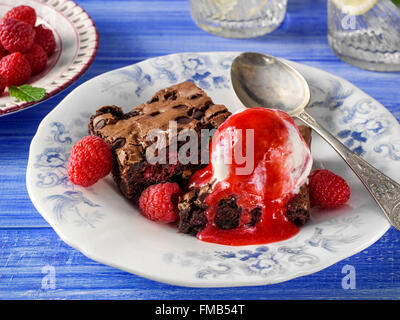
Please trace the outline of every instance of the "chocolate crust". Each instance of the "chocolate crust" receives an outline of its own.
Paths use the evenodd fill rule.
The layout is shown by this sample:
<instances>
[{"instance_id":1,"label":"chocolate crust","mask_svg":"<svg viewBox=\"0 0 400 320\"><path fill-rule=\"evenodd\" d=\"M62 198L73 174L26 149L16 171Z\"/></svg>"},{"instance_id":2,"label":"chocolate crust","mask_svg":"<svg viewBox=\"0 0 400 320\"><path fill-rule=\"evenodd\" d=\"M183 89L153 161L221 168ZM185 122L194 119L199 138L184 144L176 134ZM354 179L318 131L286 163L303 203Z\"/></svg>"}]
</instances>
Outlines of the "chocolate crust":
<instances>
[{"instance_id":1,"label":"chocolate crust","mask_svg":"<svg viewBox=\"0 0 400 320\"><path fill-rule=\"evenodd\" d=\"M170 121L175 121L177 134L184 130L192 130L200 137L202 129L215 129L231 115L225 106L214 104L210 97L192 82L187 81L156 92L150 100L133 108L130 112L124 113L119 106L104 106L97 110L91 117L88 125L89 133L101 137L112 149L114 163L112 175L124 196L129 199L137 202L143 190L152 184L168 181L177 181L183 183L189 179L193 172L197 170L202 166L200 149L198 153L199 157L196 164L182 164L178 161L172 161L167 157L166 164L156 163L150 165L146 159L146 152L150 150L155 141L147 138L156 128L158 132L164 133L166 138L165 153L169 154L169 132ZM180 146L186 142L179 142L178 151Z\"/></svg>"},{"instance_id":2,"label":"chocolate crust","mask_svg":"<svg viewBox=\"0 0 400 320\"><path fill-rule=\"evenodd\" d=\"M286 214L287 218L295 224L295 225L300 226L304 225L310 218L310 203L308 185L304 184L300 189L299 193L295 195L292 199L290 199L287 205L287 209Z\"/></svg>"},{"instance_id":3,"label":"chocolate crust","mask_svg":"<svg viewBox=\"0 0 400 320\"><path fill-rule=\"evenodd\" d=\"M212 190L210 184L200 189L192 190L185 194L178 205L179 215L178 230L183 233L187 233L195 235L206 225L207 221L205 214L207 207L204 201L206 197ZM299 193L297 194L288 201L286 215L288 219L298 226L304 225L310 218L310 202L308 185L304 184L300 189ZM215 223L221 229L230 229L238 227L241 219L242 209L237 205L235 195L230 197L221 199L218 204L215 215ZM250 211L247 217L245 217L247 221L246 225L253 226L257 223L261 215L261 208L257 207ZM298 128L306 143L311 146L311 136L312 130L307 126L301 124Z\"/></svg>"}]
</instances>

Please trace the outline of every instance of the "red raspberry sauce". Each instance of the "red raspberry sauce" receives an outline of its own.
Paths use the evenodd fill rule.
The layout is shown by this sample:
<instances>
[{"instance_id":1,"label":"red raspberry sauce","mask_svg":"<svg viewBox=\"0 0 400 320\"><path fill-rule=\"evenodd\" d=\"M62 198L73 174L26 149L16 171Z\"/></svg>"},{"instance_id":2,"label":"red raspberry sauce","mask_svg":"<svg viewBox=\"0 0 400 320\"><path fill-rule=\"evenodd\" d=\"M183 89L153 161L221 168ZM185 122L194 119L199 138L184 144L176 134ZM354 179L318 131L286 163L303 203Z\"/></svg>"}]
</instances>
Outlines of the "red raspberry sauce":
<instances>
[{"instance_id":1,"label":"red raspberry sauce","mask_svg":"<svg viewBox=\"0 0 400 320\"><path fill-rule=\"evenodd\" d=\"M197 234L197 238L203 241L227 245L247 245L264 244L288 239L298 233L299 228L286 218L285 214L287 201L294 195L285 191L293 184L284 165L288 156L292 152L288 146L289 131L283 119L297 127L291 117L283 112L261 108L252 108L231 116L215 133L210 150L210 161L208 166L193 175L189 184L190 188L199 187L212 181L214 170L211 160L213 149L217 144L227 138L232 133L232 129L242 129L242 155L246 157L246 129L254 129L254 169L248 175L236 175L236 168L243 168L245 164L238 165L235 161L235 149L232 150L232 162L229 166L228 176L221 180L214 184L212 193L204 199L209 209L206 210L207 226ZM241 220L238 227L228 230L219 229L213 221L219 200L235 194L237 201L237 205L242 208ZM260 219L254 226L247 226L250 211L256 207L260 207L262 211ZM311 158L305 160L304 169ZM306 148L308 147L297 130Z\"/></svg>"}]
</instances>

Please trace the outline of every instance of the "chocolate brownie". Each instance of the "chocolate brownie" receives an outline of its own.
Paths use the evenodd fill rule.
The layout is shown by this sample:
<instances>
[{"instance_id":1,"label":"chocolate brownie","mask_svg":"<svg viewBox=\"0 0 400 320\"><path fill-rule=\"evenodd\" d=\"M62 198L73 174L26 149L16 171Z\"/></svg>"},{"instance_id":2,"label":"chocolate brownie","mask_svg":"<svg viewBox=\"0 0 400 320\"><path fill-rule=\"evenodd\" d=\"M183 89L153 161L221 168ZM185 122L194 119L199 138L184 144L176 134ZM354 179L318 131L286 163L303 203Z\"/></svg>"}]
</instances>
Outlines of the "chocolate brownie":
<instances>
[{"instance_id":1,"label":"chocolate brownie","mask_svg":"<svg viewBox=\"0 0 400 320\"><path fill-rule=\"evenodd\" d=\"M205 215L205 211L207 207L204 200L212 190L211 185L206 185L200 188L194 189L184 194L178 205L179 215L178 230L181 232L195 235L204 228L207 222ZM310 205L308 185L304 184L300 189L299 193L289 200L286 210L286 215L288 219L298 226L304 225L310 219ZM242 209L237 205L235 197L232 196L227 198L221 199L218 203L215 215L215 223L219 229L231 229L237 227L239 223ZM261 216L261 208L257 207L250 211L250 221L247 225L252 226L256 224ZM308 126L300 125L299 130L307 144L311 146L311 130Z\"/></svg>"},{"instance_id":2,"label":"chocolate brownie","mask_svg":"<svg viewBox=\"0 0 400 320\"><path fill-rule=\"evenodd\" d=\"M198 152L198 158L185 165L176 159L177 153L173 153L170 147L172 141L178 142L176 152L186 141L178 141L171 132L170 121L174 121L177 135L183 130L193 131L198 137L198 148L200 149L202 129L216 129L229 117L230 113L224 105L216 105L206 93L189 80L159 91L148 101L135 107L130 112L125 113L118 106L103 106L90 118L89 127L89 133L99 136L112 147L114 163L112 174L122 193L126 198L137 201L142 191L150 185L167 181L176 181L182 183L188 180L192 173L201 167L201 152ZM165 144L157 147L155 136L149 136L156 131L164 137ZM153 161L165 150L165 161ZM150 164L146 155L150 154L154 157ZM208 149L200 151L208 153ZM170 159L170 154L176 157Z\"/></svg>"}]
</instances>

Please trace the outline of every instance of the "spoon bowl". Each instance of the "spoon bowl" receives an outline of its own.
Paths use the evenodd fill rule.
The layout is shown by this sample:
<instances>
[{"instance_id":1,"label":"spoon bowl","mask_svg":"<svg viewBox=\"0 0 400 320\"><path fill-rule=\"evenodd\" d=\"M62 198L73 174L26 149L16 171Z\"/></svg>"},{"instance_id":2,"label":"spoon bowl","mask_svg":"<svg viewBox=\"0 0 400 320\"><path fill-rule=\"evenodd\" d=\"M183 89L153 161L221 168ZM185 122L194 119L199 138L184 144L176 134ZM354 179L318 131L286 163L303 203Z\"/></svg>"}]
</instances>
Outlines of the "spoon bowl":
<instances>
[{"instance_id":1,"label":"spoon bowl","mask_svg":"<svg viewBox=\"0 0 400 320\"><path fill-rule=\"evenodd\" d=\"M231 66L231 80L233 88L237 96L246 108L261 107L279 109L302 121L309 126L331 145L351 168L375 200L384 213L389 222L400 232L400 185L367 162L344 145L334 136L311 116L305 110L310 100L310 91L306 80L298 71L278 58L266 54L251 52L241 54L234 59Z\"/></svg>"},{"instance_id":2,"label":"spoon bowl","mask_svg":"<svg viewBox=\"0 0 400 320\"><path fill-rule=\"evenodd\" d=\"M257 53L250 52L239 55L233 62L231 68L231 75L232 85L237 96L246 107L263 107L279 109L290 114L295 114L303 109L308 105L310 98L310 92L308 84L300 73L296 70L274 57Z\"/></svg>"}]
</instances>

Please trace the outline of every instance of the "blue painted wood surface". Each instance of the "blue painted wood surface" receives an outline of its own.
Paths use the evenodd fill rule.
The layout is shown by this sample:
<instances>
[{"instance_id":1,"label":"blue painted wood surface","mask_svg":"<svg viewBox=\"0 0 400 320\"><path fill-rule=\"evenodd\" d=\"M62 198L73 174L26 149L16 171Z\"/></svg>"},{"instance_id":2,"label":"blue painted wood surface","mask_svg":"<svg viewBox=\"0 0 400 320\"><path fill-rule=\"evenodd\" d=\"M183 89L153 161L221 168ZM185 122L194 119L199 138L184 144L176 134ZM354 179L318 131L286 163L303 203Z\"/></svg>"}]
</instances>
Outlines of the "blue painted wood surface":
<instances>
[{"instance_id":1,"label":"blue painted wood surface","mask_svg":"<svg viewBox=\"0 0 400 320\"><path fill-rule=\"evenodd\" d=\"M369 248L320 272L275 285L252 287L206 289L178 287L155 282L94 262L62 242L33 206L26 191L25 174L30 142L40 122L68 93L86 80L110 70L132 64L151 57L185 51L259 51L286 58L325 70L350 81L383 104L400 120L400 73L379 73L362 70L346 64L337 59L327 44L326 0L289 0L287 16L283 24L273 33L256 39L238 40L220 38L206 33L193 24L190 14L189 0L140 1L124 0L103 1L97 0L76 0L95 20L100 36L100 44L97 58L84 76L62 93L30 109L0 118L0 299L400 299L400 233L391 228L382 238ZM343 289L342 280L345 275L342 271L345 265L354 266L356 273L356 289ZM50 266L55 274L55 282L52 286L45 280Z\"/></svg>"}]
</instances>

